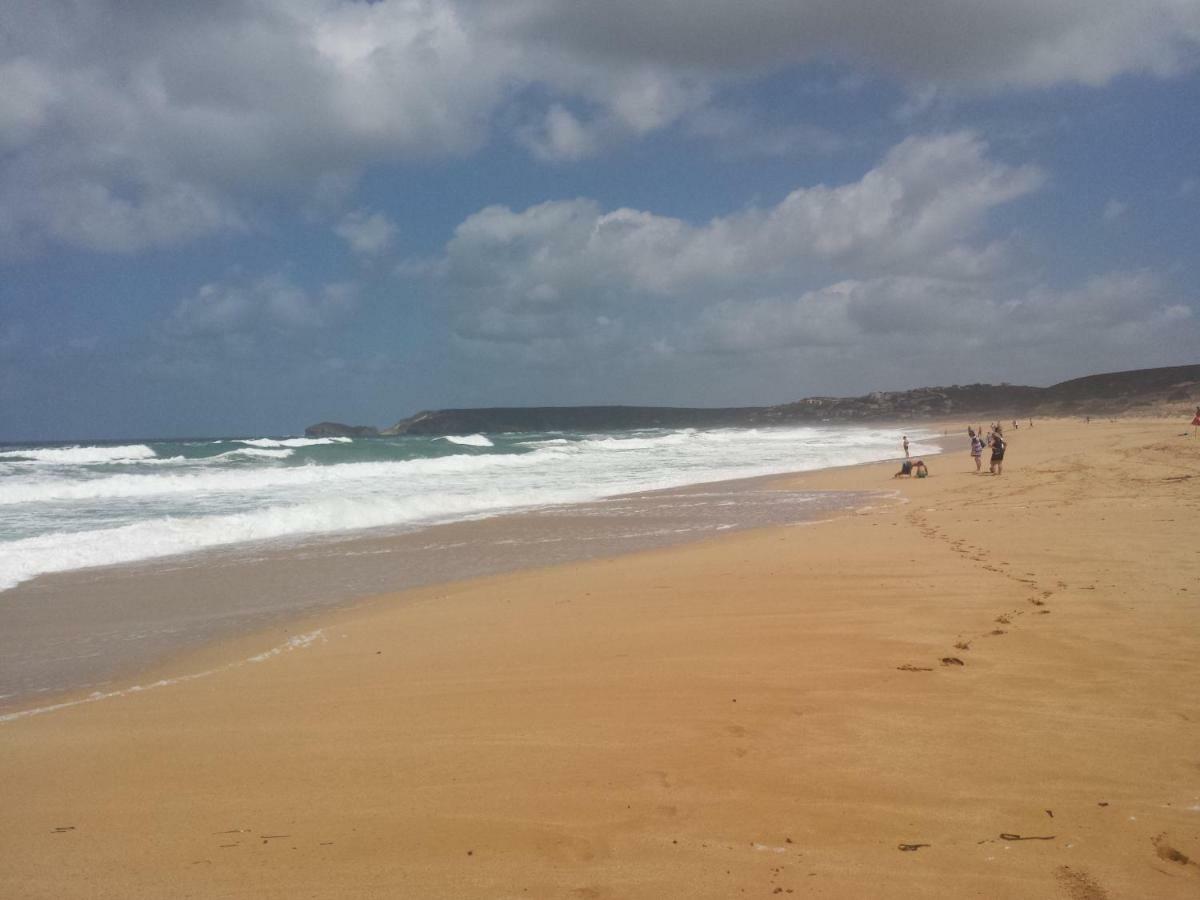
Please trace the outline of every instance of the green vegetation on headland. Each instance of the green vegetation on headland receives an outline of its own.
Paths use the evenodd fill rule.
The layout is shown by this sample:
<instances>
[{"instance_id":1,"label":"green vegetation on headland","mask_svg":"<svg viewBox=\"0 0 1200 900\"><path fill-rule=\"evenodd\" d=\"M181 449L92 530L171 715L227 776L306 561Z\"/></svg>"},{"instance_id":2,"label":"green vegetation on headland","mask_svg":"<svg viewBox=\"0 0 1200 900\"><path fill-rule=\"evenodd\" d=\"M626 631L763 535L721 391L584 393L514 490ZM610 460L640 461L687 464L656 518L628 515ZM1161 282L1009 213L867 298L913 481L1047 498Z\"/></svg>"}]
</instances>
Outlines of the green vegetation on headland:
<instances>
[{"instance_id":1,"label":"green vegetation on headland","mask_svg":"<svg viewBox=\"0 0 1200 900\"><path fill-rule=\"evenodd\" d=\"M309 437L398 435L409 434L430 435L552 431L600 431L641 428L730 427L760 427L810 423L932 419L951 416L1016 418L1059 415L1096 415L1147 411L1161 404L1200 401L1200 364L1091 375L1046 387L977 384L919 388L906 391L875 392L854 398L810 397L792 403L761 407L701 408L626 406L506 407L422 411L385 429L325 422L306 428Z\"/></svg>"}]
</instances>

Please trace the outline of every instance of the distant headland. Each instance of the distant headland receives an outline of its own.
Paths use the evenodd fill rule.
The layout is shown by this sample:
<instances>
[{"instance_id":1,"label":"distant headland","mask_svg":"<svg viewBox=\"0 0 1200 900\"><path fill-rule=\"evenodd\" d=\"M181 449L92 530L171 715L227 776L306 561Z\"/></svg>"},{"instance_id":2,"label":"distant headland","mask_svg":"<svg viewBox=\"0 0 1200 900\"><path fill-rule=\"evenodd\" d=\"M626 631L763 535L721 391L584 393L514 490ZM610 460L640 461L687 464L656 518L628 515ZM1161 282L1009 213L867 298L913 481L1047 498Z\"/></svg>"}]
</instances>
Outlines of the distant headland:
<instances>
[{"instance_id":1,"label":"distant headland","mask_svg":"<svg viewBox=\"0 0 1200 900\"><path fill-rule=\"evenodd\" d=\"M904 391L879 391L856 397L811 397L780 405L757 407L701 408L634 406L500 407L421 411L386 428L325 422L309 426L304 432L308 437L426 435L551 431L594 431L648 428L766 427L793 424L933 419L951 416L1018 417L1062 415L1096 415L1150 411L1162 404L1200 402L1200 365L1187 365L1091 375L1044 387L978 384L920 388Z\"/></svg>"}]
</instances>

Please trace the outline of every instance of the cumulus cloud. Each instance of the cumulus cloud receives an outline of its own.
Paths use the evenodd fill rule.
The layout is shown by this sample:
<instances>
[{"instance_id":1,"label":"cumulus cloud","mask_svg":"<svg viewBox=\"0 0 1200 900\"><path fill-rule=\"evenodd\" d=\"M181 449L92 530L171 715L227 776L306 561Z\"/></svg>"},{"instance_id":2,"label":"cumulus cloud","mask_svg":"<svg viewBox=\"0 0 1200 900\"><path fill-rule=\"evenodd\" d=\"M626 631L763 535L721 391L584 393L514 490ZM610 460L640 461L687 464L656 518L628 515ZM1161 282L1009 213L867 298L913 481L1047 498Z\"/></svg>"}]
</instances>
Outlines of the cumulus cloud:
<instances>
[{"instance_id":1,"label":"cumulus cloud","mask_svg":"<svg viewBox=\"0 0 1200 900\"><path fill-rule=\"evenodd\" d=\"M358 210L347 214L333 229L350 247L353 252L365 256L375 256L388 249L396 235L396 226L382 213L371 213L365 210Z\"/></svg>"},{"instance_id":2,"label":"cumulus cloud","mask_svg":"<svg viewBox=\"0 0 1200 900\"><path fill-rule=\"evenodd\" d=\"M532 38L569 46L591 56L629 62L650 60L682 69L728 72L758 71L812 61L838 62L879 71L911 82L948 83L976 86L1043 86L1060 83L1100 85L1119 75L1135 72L1169 75L1195 62L1200 36L1200 7L1181 0L1091 0L1019 0L1002 4L980 0L912 0L902 3L880 0L846 3L841 0L747 0L733 5L723 0L616 0L603 4L584 4L568 0L524 0L504 6L498 20Z\"/></svg>"},{"instance_id":3,"label":"cumulus cloud","mask_svg":"<svg viewBox=\"0 0 1200 900\"><path fill-rule=\"evenodd\" d=\"M772 206L746 209L698 223L635 209L605 210L590 199L552 201L518 211L499 206L485 208L462 221L437 264L425 267L455 312L456 331L466 352L572 373L589 364L642 373L626 390L719 356L726 402L737 402L738 393L796 372L857 384L875 371L881 385L894 386L908 359L920 380L928 379L932 359L944 360L947 372L979 371L979 380L1000 380L996 372L1028 371L1025 380L1061 377L1101 352L1116 365L1142 366L1145 346L1156 346L1167 361L1186 353L1188 341L1200 338L1192 302L1177 296L1160 276L1141 270L1109 272L1074 285L1050 285L995 228L994 212L1038 190L1047 177L1037 167L998 161L979 137L966 131L906 139L854 182L797 188Z\"/></svg>"},{"instance_id":4,"label":"cumulus cloud","mask_svg":"<svg viewBox=\"0 0 1200 900\"><path fill-rule=\"evenodd\" d=\"M977 352L982 348L1053 346L1074 351L1107 335L1111 338L1129 326L1156 328L1191 317L1190 307L1169 302L1161 279L1148 271L1106 273L1067 290L1040 285L1018 289L992 282L977 283L918 277L893 277L845 281L791 298L766 298L742 303L728 300L706 309L689 335L693 348L722 353L744 353L785 348L798 349L836 345L846 349L887 341L889 356L928 344L947 346L950 338Z\"/></svg>"},{"instance_id":5,"label":"cumulus cloud","mask_svg":"<svg viewBox=\"0 0 1200 900\"><path fill-rule=\"evenodd\" d=\"M645 211L624 208L606 212L590 199L547 202L519 212L500 206L483 209L460 224L447 247L441 270L460 308L459 330L501 341L560 332L583 318L580 312L625 307L643 297L711 297L716 293L843 274L922 273L973 279L995 267L1005 254L1002 242L980 239L989 211L1037 189L1045 176L1034 166L1012 166L989 157L984 142L967 132L907 139L891 149L877 165L856 182L832 187L823 185L796 189L773 207L749 209L699 225Z\"/></svg>"},{"instance_id":6,"label":"cumulus cloud","mask_svg":"<svg viewBox=\"0 0 1200 900\"><path fill-rule=\"evenodd\" d=\"M518 134L519 138L538 158L553 162L575 161L592 156L599 151L601 139L600 128L596 123L586 124L560 104L553 104L540 122L523 127Z\"/></svg>"},{"instance_id":7,"label":"cumulus cloud","mask_svg":"<svg viewBox=\"0 0 1200 900\"><path fill-rule=\"evenodd\" d=\"M722 88L773 70L816 62L895 77L912 86L987 88L1073 83L1098 85L1124 73L1170 74L1195 63L1200 35L1200 6L1183 0L991 2L811 0L799 6L789 0L622 0L592 5L562 0L236 0L207 4L11 0L5 7L5 40L0 56L0 148L0 251L32 250L48 240L121 253L254 226L256 202L266 191L300 197L321 185L352 183L354 173L373 165L467 156L487 144L499 122L539 158L562 163L589 158L617 142L689 121L703 123L705 110L720 107ZM783 127L773 137L777 149L824 138Z\"/></svg>"},{"instance_id":8,"label":"cumulus cloud","mask_svg":"<svg viewBox=\"0 0 1200 900\"><path fill-rule=\"evenodd\" d=\"M0 232L12 242L20 235L120 250L180 241L243 223L235 199L275 192L301 194L330 173L342 174L372 163L469 154L486 139L490 116L522 65L515 49L474 34L452 2L341 3L330 0L250 0L213 5L40 2L14 2L6 11L4 100L0 100L0 146L14 149L0 172ZM76 226L81 208L89 225Z\"/></svg>"},{"instance_id":9,"label":"cumulus cloud","mask_svg":"<svg viewBox=\"0 0 1200 900\"><path fill-rule=\"evenodd\" d=\"M334 323L352 309L355 301L355 288L348 284L327 284L317 291L305 290L280 273L250 280L233 280L206 284L195 293L179 302L166 321L164 330L171 338L187 341L228 338L243 341L249 337L267 335L290 335L322 329Z\"/></svg>"}]
</instances>

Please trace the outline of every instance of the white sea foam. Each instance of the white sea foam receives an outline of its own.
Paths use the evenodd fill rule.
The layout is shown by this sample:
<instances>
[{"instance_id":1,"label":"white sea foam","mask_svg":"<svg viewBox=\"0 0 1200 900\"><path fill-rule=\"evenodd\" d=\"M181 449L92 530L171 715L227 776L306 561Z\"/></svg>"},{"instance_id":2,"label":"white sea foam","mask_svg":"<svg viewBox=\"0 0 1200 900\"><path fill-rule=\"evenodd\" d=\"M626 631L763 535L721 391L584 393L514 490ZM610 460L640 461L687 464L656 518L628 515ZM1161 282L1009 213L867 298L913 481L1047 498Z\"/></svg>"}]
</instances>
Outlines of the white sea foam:
<instances>
[{"instance_id":1,"label":"white sea foam","mask_svg":"<svg viewBox=\"0 0 1200 900\"><path fill-rule=\"evenodd\" d=\"M480 447L490 447L494 446L493 442L485 436L481 434L475 434L466 436L447 435L439 439L458 445Z\"/></svg>"},{"instance_id":2,"label":"white sea foam","mask_svg":"<svg viewBox=\"0 0 1200 900\"><path fill-rule=\"evenodd\" d=\"M267 540L426 522L448 521L547 503L566 503L590 498L587 488L564 488L535 495L515 492L478 493L465 496L425 494L401 498L331 497L290 506L277 506L232 514L191 517L162 517L111 528L43 535L0 543L0 591L39 575L90 567L126 563L200 551L209 548Z\"/></svg>"},{"instance_id":3,"label":"white sea foam","mask_svg":"<svg viewBox=\"0 0 1200 900\"><path fill-rule=\"evenodd\" d=\"M536 440L516 452L461 453L440 457L283 466L269 464L297 448L245 446L217 456L182 464L103 474L102 470L33 468L0 480L0 590L45 573L149 559L234 544L381 527L414 527L540 505L586 501L623 493L885 459L898 455L898 432L842 427L654 432ZM934 450L922 447L910 429L916 453ZM398 439L398 453L413 447Z\"/></svg>"},{"instance_id":4,"label":"white sea foam","mask_svg":"<svg viewBox=\"0 0 1200 900\"><path fill-rule=\"evenodd\" d=\"M325 438L298 438L276 439L265 438L249 439L241 439L236 442L258 448L299 448L352 442L352 438L346 437L329 437Z\"/></svg>"},{"instance_id":5,"label":"white sea foam","mask_svg":"<svg viewBox=\"0 0 1200 900\"><path fill-rule=\"evenodd\" d=\"M251 457L269 459L279 459L286 458L294 454L295 448L268 448L252 446L229 451L210 458L214 460L235 457Z\"/></svg>"},{"instance_id":6,"label":"white sea foam","mask_svg":"<svg viewBox=\"0 0 1200 900\"><path fill-rule=\"evenodd\" d=\"M333 466L301 466L282 468L231 468L147 474L126 473L78 481L53 480L0 482L0 505L61 501L124 498L145 498L163 495L206 496L216 494L237 494L291 489L296 490L339 484L347 487L381 485L391 478L412 478L417 476L462 475L495 469L535 467L541 461L534 453L525 454L480 456L462 455L389 462L346 463Z\"/></svg>"},{"instance_id":7,"label":"white sea foam","mask_svg":"<svg viewBox=\"0 0 1200 900\"><path fill-rule=\"evenodd\" d=\"M85 465L132 462L153 459L156 455L153 449L143 444L109 447L87 446L19 449L0 452L0 458L23 462L56 465Z\"/></svg>"}]
</instances>

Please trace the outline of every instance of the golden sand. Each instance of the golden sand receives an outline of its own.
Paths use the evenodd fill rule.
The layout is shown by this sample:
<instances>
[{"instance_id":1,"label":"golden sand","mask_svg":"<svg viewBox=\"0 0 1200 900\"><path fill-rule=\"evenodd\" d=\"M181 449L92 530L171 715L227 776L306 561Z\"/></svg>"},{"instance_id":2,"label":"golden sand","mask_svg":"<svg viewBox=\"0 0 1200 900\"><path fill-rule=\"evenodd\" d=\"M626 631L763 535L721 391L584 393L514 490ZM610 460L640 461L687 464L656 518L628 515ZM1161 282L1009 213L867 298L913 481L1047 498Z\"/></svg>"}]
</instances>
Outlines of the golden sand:
<instances>
[{"instance_id":1,"label":"golden sand","mask_svg":"<svg viewBox=\"0 0 1200 900\"><path fill-rule=\"evenodd\" d=\"M1090 424L1045 421L1012 433L1003 477L976 476L966 450L930 460L931 479L892 481L893 463L794 476L797 487L897 490L872 508L820 524L742 533L699 544L410 592L207 649L140 680L217 669L208 676L0 724L0 897L112 897L711 898L786 896L846 898L1198 898L1200 887L1200 443L1178 421L1128 420ZM230 666L288 638L321 630L307 646Z\"/></svg>"}]
</instances>

